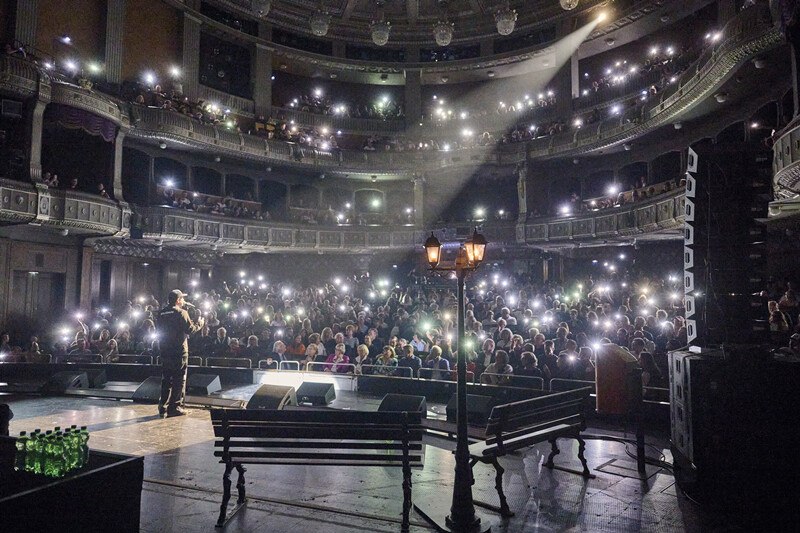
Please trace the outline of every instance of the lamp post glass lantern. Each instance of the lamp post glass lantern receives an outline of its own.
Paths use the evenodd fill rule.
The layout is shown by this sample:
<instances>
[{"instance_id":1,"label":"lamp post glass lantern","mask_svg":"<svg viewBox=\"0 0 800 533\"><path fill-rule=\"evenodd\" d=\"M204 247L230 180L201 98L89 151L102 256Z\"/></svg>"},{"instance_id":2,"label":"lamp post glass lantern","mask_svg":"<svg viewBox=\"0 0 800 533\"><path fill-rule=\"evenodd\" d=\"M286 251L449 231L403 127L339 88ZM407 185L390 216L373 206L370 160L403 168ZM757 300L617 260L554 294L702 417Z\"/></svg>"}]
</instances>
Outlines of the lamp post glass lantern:
<instances>
[{"instance_id":1,"label":"lamp post glass lantern","mask_svg":"<svg viewBox=\"0 0 800 533\"><path fill-rule=\"evenodd\" d=\"M477 269L483 261L487 244L485 237L478 233L477 228L471 237L460 249L454 262L441 263L441 253L442 245L433 233L425 242L426 255L431 270L455 272L458 285L457 298L458 303L457 314L457 443L455 455L455 471L453 492L450 513L445 519L445 524L451 531L470 532L479 530L481 519L476 515L472 492L473 479L469 455L467 412L466 367L467 352L465 342L465 278L468 273Z\"/></svg>"}]
</instances>

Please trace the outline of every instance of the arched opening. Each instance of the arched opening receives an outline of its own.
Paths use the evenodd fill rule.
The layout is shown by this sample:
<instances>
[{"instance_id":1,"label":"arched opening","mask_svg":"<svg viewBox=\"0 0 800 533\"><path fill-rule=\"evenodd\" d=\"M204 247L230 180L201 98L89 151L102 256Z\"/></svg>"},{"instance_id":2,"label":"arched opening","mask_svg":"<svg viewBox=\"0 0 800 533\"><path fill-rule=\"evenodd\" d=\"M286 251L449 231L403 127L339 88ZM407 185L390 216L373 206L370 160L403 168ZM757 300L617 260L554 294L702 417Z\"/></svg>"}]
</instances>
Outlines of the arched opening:
<instances>
[{"instance_id":1,"label":"arched opening","mask_svg":"<svg viewBox=\"0 0 800 533\"><path fill-rule=\"evenodd\" d=\"M249 201L255 201L254 192L254 180L249 177L237 174L228 174L225 181L226 185L226 195L237 199Z\"/></svg>"},{"instance_id":2,"label":"arched opening","mask_svg":"<svg viewBox=\"0 0 800 533\"><path fill-rule=\"evenodd\" d=\"M42 136L42 160L43 177L47 174L58 176L58 186L84 192L99 193L102 187L109 196L113 195L113 184L114 144L117 128L113 122L76 108L52 103L46 109L44 115L44 128Z\"/></svg>"},{"instance_id":3,"label":"arched opening","mask_svg":"<svg viewBox=\"0 0 800 533\"><path fill-rule=\"evenodd\" d=\"M276 220L286 220L287 216L287 207L286 203L288 188L286 184L271 180L261 180L259 189L260 195L259 199L262 205L263 209L269 213L269 218Z\"/></svg>"},{"instance_id":4,"label":"arched opening","mask_svg":"<svg viewBox=\"0 0 800 533\"><path fill-rule=\"evenodd\" d=\"M192 179L195 192L203 194L218 196L222 196L222 176L218 171L204 167L192 167Z\"/></svg>"},{"instance_id":5,"label":"arched opening","mask_svg":"<svg viewBox=\"0 0 800 533\"><path fill-rule=\"evenodd\" d=\"M385 193L377 189L361 189L354 192L354 222L360 225L379 224L384 222L386 210L386 204Z\"/></svg>"},{"instance_id":6,"label":"arched opening","mask_svg":"<svg viewBox=\"0 0 800 533\"><path fill-rule=\"evenodd\" d=\"M650 165L650 174L648 177L648 184L656 184L666 182L671 180L678 181L680 180L683 169L681 169L681 153L676 151L664 154L653 160Z\"/></svg>"},{"instance_id":7,"label":"arched opening","mask_svg":"<svg viewBox=\"0 0 800 533\"><path fill-rule=\"evenodd\" d=\"M745 141L744 130L744 122L738 121L722 130L716 137L716 142L725 144L732 143L740 143Z\"/></svg>"},{"instance_id":8,"label":"arched opening","mask_svg":"<svg viewBox=\"0 0 800 533\"><path fill-rule=\"evenodd\" d=\"M629 190L643 187L649 182L647 164L646 162L635 162L619 168L617 182L621 190Z\"/></svg>"},{"instance_id":9,"label":"arched opening","mask_svg":"<svg viewBox=\"0 0 800 533\"><path fill-rule=\"evenodd\" d=\"M130 148L123 148L123 160L121 172L123 191L125 199L135 204L146 205L148 202L149 178L151 157L147 154L138 150Z\"/></svg>"},{"instance_id":10,"label":"arched opening","mask_svg":"<svg viewBox=\"0 0 800 533\"><path fill-rule=\"evenodd\" d=\"M186 190L187 186L187 167L182 163L172 159L161 157L156 157L153 164L154 172L154 181L158 189L173 189Z\"/></svg>"}]
</instances>

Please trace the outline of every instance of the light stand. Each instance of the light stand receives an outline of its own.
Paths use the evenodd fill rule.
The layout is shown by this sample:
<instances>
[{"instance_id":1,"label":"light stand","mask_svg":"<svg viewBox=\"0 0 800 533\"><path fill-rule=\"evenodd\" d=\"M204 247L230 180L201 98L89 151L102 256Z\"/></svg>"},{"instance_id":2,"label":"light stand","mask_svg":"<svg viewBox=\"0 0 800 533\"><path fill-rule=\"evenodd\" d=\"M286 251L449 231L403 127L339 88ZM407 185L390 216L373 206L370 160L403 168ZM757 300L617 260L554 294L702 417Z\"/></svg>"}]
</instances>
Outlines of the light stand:
<instances>
[{"instance_id":1,"label":"light stand","mask_svg":"<svg viewBox=\"0 0 800 533\"><path fill-rule=\"evenodd\" d=\"M449 264L441 264L441 244L432 233L425 244L427 258L432 271L448 271L455 272L457 280L457 333L458 337L457 356L457 441L455 455L455 476L450 514L445 518L445 525L451 532L466 532L489 531L481 528L481 519L476 515L472 492L473 479L469 453L467 406L466 367L467 352L465 344L465 279L468 273L476 270L483 260L487 243L485 238L475 230L471 239L460 248L455 261Z\"/></svg>"}]
</instances>

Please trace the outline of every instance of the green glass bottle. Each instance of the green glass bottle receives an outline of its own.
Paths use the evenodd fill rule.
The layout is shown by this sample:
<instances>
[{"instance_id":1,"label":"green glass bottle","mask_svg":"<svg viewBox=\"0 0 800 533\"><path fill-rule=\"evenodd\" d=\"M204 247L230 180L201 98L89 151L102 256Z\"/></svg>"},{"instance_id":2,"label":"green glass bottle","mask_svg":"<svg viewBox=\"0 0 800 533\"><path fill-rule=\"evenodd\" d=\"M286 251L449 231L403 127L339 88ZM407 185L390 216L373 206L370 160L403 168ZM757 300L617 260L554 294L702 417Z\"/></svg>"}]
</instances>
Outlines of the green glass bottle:
<instances>
[{"instance_id":1,"label":"green glass bottle","mask_svg":"<svg viewBox=\"0 0 800 533\"><path fill-rule=\"evenodd\" d=\"M55 458L54 449L55 439L51 431L47 431L44 438L43 457L43 474L49 477L54 477L55 463Z\"/></svg>"},{"instance_id":2,"label":"green glass bottle","mask_svg":"<svg viewBox=\"0 0 800 533\"><path fill-rule=\"evenodd\" d=\"M64 476L66 472L65 468L64 453L64 442L60 430L54 439L53 450L53 477L60 478Z\"/></svg>"},{"instance_id":3,"label":"green glass bottle","mask_svg":"<svg viewBox=\"0 0 800 533\"><path fill-rule=\"evenodd\" d=\"M89 438L89 434L87 426L81 426L80 431L80 466L85 465L88 461L89 453L88 442Z\"/></svg>"},{"instance_id":4,"label":"green glass bottle","mask_svg":"<svg viewBox=\"0 0 800 533\"><path fill-rule=\"evenodd\" d=\"M26 464L27 450L29 439L26 432L22 431L17 438L15 444L15 449L16 447L14 470L17 471L22 471L26 470Z\"/></svg>"},{"instance_id":5,"label":"green glass bottle","mask_svg":"<svg viewBox=\"0 0 800 533\"><path fill-rule=\"evenodd\" d=\"M44 458L44 435L38 427L34 432L33 444L32 467L32 472L39 474L43 474Z\"/></svg>"}]
</instances>

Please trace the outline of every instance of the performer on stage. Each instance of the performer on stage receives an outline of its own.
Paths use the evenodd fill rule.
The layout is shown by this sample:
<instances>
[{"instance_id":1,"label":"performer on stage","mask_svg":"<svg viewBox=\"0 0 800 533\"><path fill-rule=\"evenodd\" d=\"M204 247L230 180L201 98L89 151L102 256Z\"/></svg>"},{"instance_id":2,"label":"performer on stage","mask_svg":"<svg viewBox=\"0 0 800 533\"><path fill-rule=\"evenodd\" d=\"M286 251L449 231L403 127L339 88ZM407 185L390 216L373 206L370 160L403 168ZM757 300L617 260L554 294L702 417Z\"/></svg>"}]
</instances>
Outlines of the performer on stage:
<instances>
[{"instance_id":1,"label":"performer on stage","mask_svg":"<svg viewBox=\"0 0 800 533\"><path fill-rule=\"evenodd\" d=\"M188 313L184 308L184 297L187 295L176 289L169 293L167 306L160 310L157 323L157 329L159 336L162 367L162 374L161 391L158 410L160 416L179 416L187 414L183 408L188 362L188 335L202 329L205 321L201 315L196 323L190 317Z\"/></svg>"}]
</instances>

